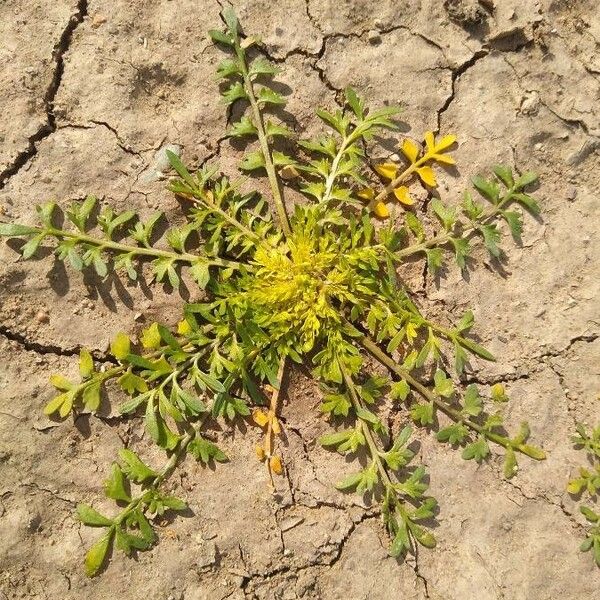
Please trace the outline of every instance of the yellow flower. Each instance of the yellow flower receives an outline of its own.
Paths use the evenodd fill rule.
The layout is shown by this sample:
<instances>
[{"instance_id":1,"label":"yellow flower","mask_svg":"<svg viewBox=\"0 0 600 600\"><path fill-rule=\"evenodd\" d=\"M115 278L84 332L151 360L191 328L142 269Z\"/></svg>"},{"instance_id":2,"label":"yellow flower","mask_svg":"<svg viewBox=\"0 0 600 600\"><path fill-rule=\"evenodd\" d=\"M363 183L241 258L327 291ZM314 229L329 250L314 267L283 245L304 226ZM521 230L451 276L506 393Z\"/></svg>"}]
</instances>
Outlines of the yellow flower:
<instances>
[{"instance_id":1,"label":"yellow flower","mask_svg":"<svg viewBox=\"0 0 600 600\"><path fill-rule=\"evenodd\" d=\"M398 201L404 204L409 206L414 204L414 199L410 196L408 188L405 186L401 186L393 190L394 195Z\"/></svg>"},{"instance_id":2,"label":"yellow flower","mask_svg":"<svg viewBox=\"0 0 600 600\"><path fill-rule=\"evenodd\" d=\"M390 180L392 180L396 178L398 171L398 166L393 163L384 163L375 166L376 172L384 178Z\"/></svg>"}]
</instances>

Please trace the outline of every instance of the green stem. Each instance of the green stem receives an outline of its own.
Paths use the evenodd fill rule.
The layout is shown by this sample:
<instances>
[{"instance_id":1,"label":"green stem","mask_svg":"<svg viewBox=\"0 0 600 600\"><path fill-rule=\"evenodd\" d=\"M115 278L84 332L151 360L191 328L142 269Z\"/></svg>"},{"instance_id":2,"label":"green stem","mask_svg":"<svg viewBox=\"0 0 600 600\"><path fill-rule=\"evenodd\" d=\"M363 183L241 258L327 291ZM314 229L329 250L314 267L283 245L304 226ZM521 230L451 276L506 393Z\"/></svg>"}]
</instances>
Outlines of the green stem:
<instances>
[{"instance_id":1,"label":"green stem","mask_svg":"<svg viewBox=\"0 0 600 600\"><path fill-rule=\"evenodd\" d=\"M183 457L188 446L200 431L206 419L208 418L209 412L207 412L200 420L191 427L189 431L184 434L179 443L169 458L152 483L152 488L156 489L170 476L179 462ZM115 520L115 524L120 524L146 500L149 494L149 490L146 490L138 496L132 499L130 503L125 507Z\"/></svg>"},{"instance_id":2,"label":"green stem","mask_svg":"<svg viewBox=\"0 0 600 600\"><path fill-rule=\"evenodd\" d=\"M452 232L443 232L427 240L412 245L393 253L388 253L393 259L398 260L419 252L423 252L428 249L437 246L441 246L451 241L453 236ZM512 190L509 190L502 200L495 206L481 215L477 221L466 227L461 232L461 237L466 239L472 236L476 231L478 227L484 224L501 212L503 208L512 198ZM383 247L381 244L377 247Z\"/></svg>"},{"instance_id":3,"label":"green stem","mask_svg":"<svg viewBox=\"0 0 600 600\"><path fill-rule=\"evenodd\" d=\"M291 231L289 220L284 202L280 183L274 165L269 144L264 125L263 117L254 92L253 83L248 71L245 51L241 47L237 39L235 48L241 70L245 88L254 118L261 150L264 157L265 166L281 227L283 232L286 237L290 237Z\"/></svg>"},{"instance_id":4,"label":"green stem","mask_svg":"<svg viewBox=\"0 0 600 600\"><path fill-rule=\"evenodd\" d=\"M96 238L83 233L66 231L61 229L53 228L41 229L40 227L39 231L58 238L71 239L77 240L77 242L97 246L103 249L113 250L120 253L129 253L141 256L159 258L168 258L172 260L192 264L204 259L208 264L223 267L238 269L242 266L240 262L218 258L207 258L203 256L186 253L179 253L151 248L138 247L112 241L112 240Z\"/></svg>"},{"instance_id":5,"label":"green stem","mask_svg":"<svg viewBox=\"0 0 600 600\"><path fill-rule=\"evenodd\" d=\"M334 183L338 176L337 169L338 171L339 163L349 145L354 142L355 136L351 135L349 136L344 136L339 149L331 165L331 170L325 182L325 190L321 202L326 203L331 199L331 195Z\"/></svg>"},{"instance_id":6,"label":"green stem","mask_svg":"<svg viewBox=\"0 0 600 600\"><path fill-rule=\"evenodd\" d=\"M410 372L399 365L390 357L380 349L378 345L347 321L347 325L353 330L363 347L375 358L383 365L403 379L424 398L433 403L436 407L453 420L463 424L472 430L484 436L491 441L496 443L504 447L519 451L531 456L526 450L526 445L515 442L507 437L491 432L477 423L463 416L460 411L447 404L440 396L426 387L413 377Z\"/></svg>"},{"instance_id":7,"label":"green stem","mask_svg":"<svg viewBox=\"0 0 600 600\"><path fill-rule=\"evenodd\" d=\"M376 443L371 430L365 422L357 416L358 421L369 448L369 452L373 461L374 461L381 476L381 478L386 488L392 486L392 482L381 459L379 450ZM356 391L354 383L342 361L338 362L343 375L344 381L350 395L355 411L356 412L364 408Z\"/></svg>"}]
</instances>

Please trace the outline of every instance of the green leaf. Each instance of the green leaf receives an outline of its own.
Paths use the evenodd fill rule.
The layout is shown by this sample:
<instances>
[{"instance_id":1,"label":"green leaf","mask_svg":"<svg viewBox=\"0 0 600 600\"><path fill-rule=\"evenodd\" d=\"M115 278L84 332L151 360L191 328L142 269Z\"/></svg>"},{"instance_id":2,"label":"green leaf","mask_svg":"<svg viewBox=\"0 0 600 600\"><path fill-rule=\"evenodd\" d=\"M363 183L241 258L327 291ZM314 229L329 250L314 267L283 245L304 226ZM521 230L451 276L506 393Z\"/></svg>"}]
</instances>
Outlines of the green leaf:
<instances>
[{"instance_id":1,"label":"green leaf","mask_svg":"<svg viewBox=\"0 0 600 600\"><path fill-rule=\"evenodd\" d=\"M42 233L30 239L22 248L21 252L24 259L26 260L30 258L34 255L46 234Z\"/></svg>"},{"instance_id":2,"label":"green leaf","mask_svg":"<svg viewBox=\"0 0 600 600\"><path fill-rule=\"evenodd\" d=\"M111 344L111 354L116 358L121 361L125 359L129 355L130 351L130 340L128 336L122 332L118 332Z\"/></svg>"},{"instance_id":3,"label":"green leaf","mask_svg":"<svg viewBox=\"0 0 600 600\"><path fill-rule=\"evenodd\" d=\"M494 173L502 182L506 188L511 188L514 184L514 178L512 173L512 169L508 166L504 165L496 165L493 169Z\"/></svg>"},{"instance_id":4,"label":"green leaf","mask_svg":"<svg viewBox=\"0 0 600 600\"><path fill-rule=\"evenodd\" d=\"M453 395L454 391L454 387L451 378L450 380L442 370L438 369L434 375L435 390L438 395L448 398Z\"/></svg>"},{"instance_id":5,"label":"green leaf","mask_svg":"<svg viewBox=\"0 0 600 600\"><path fill-rule=\"evenodd\" d=\"M345 491L351 490L356 488L363 478L362 472L358 472L360 473L353 474L346 477L342 480L335 484L335 486L338 490Z\"/></svg>"},{"instance_id":6,"label":"green leaf","mask_svg":"<svg viewBox=\"0 0 600 600\"><path fill-rule=\"evenodd\" d=\"M330 393L325 396L320 408L322 412L327 412L337 416L347 416L352 405L346 394L336 394Z\"/></svg>"},{"instance_id":7,"label":"green leaf","mask_svg":"<svg viewBox=\"0 0 600 600\"><path fill-rule=\"evenodd\" d=\"M347 104L349 105L356 117L360 120L364 120L364 101L358 97L355 91L350 87L345 88L345 95Z\"/></svg>"},{"instance_id":8,"label":"green leaf","mask_svg":"<svg viewBox=\"0 0 600 600\"><path fill-rule=\"evenodd\" d=\"M546 456L545 452L541 449L527 444L523 444L519 446L519 450L523 453L532 458L538 460L545 460Z\"/></svg>"},{"instance_id":9,"label":"green leaf","mask_svg":"<svg viewBox=\"0 0 600 600\"><path fill-rule=\"evenodd\" d=\"M93 374L94 368L93 359L90 352L86 348L81 348L80 352L79 365L79 369L80 375L83 379L87 379Z\"/></svg>"},{"instance_id":10,"label":"green leaf","mask_svg":"<svg viewBox=\"0 0 600 600\"><path fill-rule=\"evenodd\" d=\"M435 275L440 270L443 265L444 256L441 248L433 248L431 249L427 249L425 250L427 262L427 266L432 275Z\"/></svg>"},{"instance_id":11,"label":"green leaf","mask_svg":"<svg viewBox=\"0 0 600 600\"><path fill-rule=\"evenodd\" d=\"M518 469L516 454L512 448L508 447L506 451L504 462L503 472L506 479L510 479L517 473Z\"/></svg>"},{"instance_id":12,"label":"green leaf","mask_svg":"<svg viewBox=\"0 0 600 600\"><path fill-rule=\"evenodd\" d=\"M294 134L294 132L288 128L282 125L267 121L265 127L267 136L273 137L277 136L286 137L292 137Z\"/></svg>"},{"instance_id":13,"label":"green leaf","mask_svg":"<svg viewBox=\"0 0 600 600\"><path fill-rule=\"evenodd\" d=\"M511 197L515 199L526 208L529 212L535 216L540 214L541 210L538 204L535 199L528 195L523 193L514 193Z\"/></svg>"},{"instance_id":14,"label":"green leaf","mask_svg":"<svg viewBox=\"0 0 600 600\"><path fill-rule=\"evenodd\" d=\"M410 411L410 415L414 422L419 424L422 426L432 425L434 422L434 418L435 410L433 402L427 403L416 403L411 407Z\"/></svg>"},{"instance_id":15,"label":"green leaf","mask_svg":"<svg viewBox=\"0 0 600 600\"><path fill-rule=\"evenodd\" d=\"M479 394L477 386L474 384L470 384L465 391L463 402L464 406L462 412L464 415L476 417L483 411L482 400Z\"/></svg>"},{"instance_id":16,"label":"green leaf","mask_svg":"<svg viewBox=\"0 0 600 600\"><path fill-rule=\"evenodd\" d=\"M239 122L233 123L227 134L230 137L234 137L253 136L257 135L258 131L256 127L250 118L246 116L242 116Z\"/></svg>"},{"instance_id":17,"label":"green leaf","mask_svg":"<svg viewBox=\"0 0 600 600\"><path fill-rule=\"evenodd\" d=\"M197 459L205 464L209 464L211 460L219 462L228 462L228 456L213 443L201 437L198 437L190 442L189 450Z\"/></svg>"},{"instance_id":18,"label":"green leaf","mask_svg":"<svg viewBox=\"0 0 600 600\"><path fill-rule=\"evenodd\" d=\"M333 446L337 446L342 443L348 440L352 435L354 430L346 430L337 432L321 436L318 440L319 444L326 447Z\"/></svg>"},{"instance_id":19,"label":"green leaf","mask_svg":"<svg viewBox=\"0 0 600 600\"><path fill-rule=\"evenodd\" d=\"M237 38L238 34L239 23L234 9L232 7L228 7L223 10L221 14L228 28L228 30L233 36Z\"/></svg>"},{"instance_id":20,"label":"green leaf","mask_svg":"<svg viewBox=\"0 0 600 600\"><path fill-rule=\"evenodd\" d=\"M246 99L247 95L244 87L242 83L237 81L232 83L230 87L221 94L226 105L231 105L236 101L240 99Z\"/></svg>"},{"instance_id":21,"label":"green leaf","mask_svg":"<svg viewBox=\"0 0 600 600\"><path fill-rule=\"evenodd\" d=\"M131 501L131 497L127 492L125 488L125 479L120 467L117 463L113 463L109 478L104 481L104 490L107 497L118 501L129 502Z\"/></svg>"},{"instance_id":22,"label":"green leaf","mask_svg":"<svg viewBox=\"0 0 600 600\"><path fill-rule=\"evenodd\" d=\"M86 409L93 412L97 410L100 404L101 400L101 386L100 381L88 384L84 389L82 396L82 400L84 405Z\"/></svg>"},{"instance_id":23,"label":"green leaf","mask_svg":"<svg viewBox=\"0 0 600 600\"><path fill-rule=\"evenodd\" d=\"M157 477L158 473L149 467L132 451L125 448L119 449L119 457L123 462L122 469L129 479L137 483L142 483Z\"/></svg>"},{"instance_id":24,"label":"green leaf","mask_svg":"<svg viewBox=\"0 0 600 600\"><path fill-rule=\"evenodd\" d=\"M589 522L594 523L600 521L600 515L594 512L593 510L586 506L580 506L580 511Z\"/></svg>"},{"instance_id":25,"label":"green leaf","mask_svg":"<svg viewBox=\"0 0 600 600\"><path fill-rule=\"evenodd\" d=\"M515 184L515 189L520 190L528 185L537 181L538 177L537 173L531 172L525 172L518 178Z\"/></svg>"},{"instance_id":26,"label":"green leaf","mask_svg":"<svg viewBox=\"0 0 600 600\"><path fill-rule=\"evenodd\" d=\"M490 452L488 444L486 438L483 436L479 436L477 440L467 445L464 449L462 453L463 459L468 460L474 459L478 462L480 462L486 458Z\"/></svg>"},{"instance_id":27,"label":"green leaf","mask_svg":"<svg viewBox=\"0 0 600 600\"><path fill-rule=\"evenodd\" d=\"M393 382L390 387L390 395L393 400L398 400L405 401L407 398L411 390L409 385L404 379L397 382Z\"/></svg>"},{"instance_id":28,"label":"green leaf","mask_svg":"<svg viewBox=\"0 0 600 600\"><path fill-rule=\"evenodd\" d=\"M266 75L274 75L280 72L280 69L271 64L271 63L263 58L257 58L251 63L248 71L250 76L259 75L263 74Z\"/></svg>"},{"instance_id":29,"label":"green leaf","mask_svg":"<svg viewBox=\"0 0 600 600\"><path fill-rule=\"evenodd\" d=\"M77 504L77 515L79 520L86 525L98 527L109 527L113 525L113 521L109 518L105 517L88 505L84 504Z\"/></svg>"},{"instance_id":30,"label":"green leaf","mask_svg":"<svg viewBox=\"0 0 600 600\"><path fill-rule=\"evenodd\" d=\"M523 227L521 216L519 213L512 211L503 211L502 214L508 225L512 236L515 241L520 241Z\"/></svg>"},{"instance_id":31,"label":"green leaf","mask_svg":"<svg viewBox=\"0 0 600 600\"><path fill-rule=\"evenodd\" d=\"M464 338L460 338L459 342L463 347L467 348L470 352L490 361L496 361L495 357L487 350L484 347L469 339Z\"/></svg>"},{"instance_id":32,"label":"green leaf","mask_svg":"<svg viewBox=\"0 0 600 600\"><path fill-rule=\"evenodd\" d=\"M447 442L453 445L462 444L468 435L469 431L463 424L457 423L444 428L439 431L436 436L437 440L441 442Z\"/></svg>"},{"instance_id":33,"label":"green leaf","mask_svg":"<svg viewBox=\"0 0 600 600\"><path fill-rule=\"evenodd\" d=\"M208 30L208 34L214 43L221 43L230 46L234 46L234 39L230 36L218 30Z\"/></svg>"},{"instance_id":34,"label":"green leaf","mask_svg":"<svg viewBox=\"0 0 600 600\"><path fill-rule=\"evenodd\" d=\"M240 169L246 171L250 171L265 167L265 161L264 156L262 152L257 150L249 153L245 155L239 166Z\"/></svg>"},{"instance_id":35,"label":"green leaf","mask_svg":"<svg viewBox=\"0 0 600 600\"><path fill-rule=\"evenodd\" d=\"M466 259L469 257L471 249L468 240L463 238L450 238L454 249L455 255L455 260L460 269L466 269Z\"/></svg>"},{"instance_id":36,"label":"green leaf","mask_svg":"<svg viewBox=\"0 0 600 600\"><path fill-rule=\"evenodd\" d=\"M143 393L148 391L148 386L145 380L131 372L132 371L127 371L117 380L121 388L128 394L132 395L136 392Z\"/></svg>"},{"instance_id":37,"label":"green leaf","mask_svg":"<svg viewBox=\"0 0 600 600\"><path fill-rule=\"evenodd\" d=\"M85 569L87 576L92 577L98 573L102 567L104 563L112 543L115 529L111 527L108 532L97 541L88 551L85 558Z\"/></svg>"},{"instance_id":38,"label":"green leaf","mask_svg":"<svg viewBox=\"0 0 600 600\"><path fill-rule=\"evenodd\" d=\"M176 511L182 511L187 509L188 507L186 502L174 496L164 496L160 498L162 503L166 508Z\"/></svg>"},{"instance_id":39,"label":"green leaf","mask_svg":"<svg viewBox=\"0 0 600 600\"><path fill-rule=\"evenodd\" d=\"M39 228L19 224L7 223L0 223L0 236L7 237L15 237L32 235L40 232Z\"/></svg>"},{"instance_id":40,"label":"green leaf","mask_svg":"<svg viewBox=\"0 0 600 600\"><path fill-rule=\"evenodd\" d=\"M241 74L241 71L239 63L237 60L231 60L227 59L218 64L217 71L217 75L221 78L226 78L232 75L236 75Z\"/></svg>"},{"instance_id":41,"label":"green leaf","mask_svg":"<svg viewBox=\"0 0 600 600\"><path fill-rule=\"evenodd\" d=\"M473 186L487 199L490 200L493 204L497 204L500 196L500 190L497 184L493 181L489 181L484 178L480 176L477 176L472 179Z\"/></svg>"},{"instance_id":42,"label":"green leaf","mask_svg":"<svg viewBox=\"0 0 600 600\"><path fill-rule=\"evenodd\" d=\"M257 103L262 104L285 105L287 101L281 95L270 88L266 87L262 87L257 96Z\"/></svg>"},{"instance_id":43,"label":"green leaf","mask_svg":"<svg viewBox=\"0 0 600 600\"><path fill-rule=\"evenodd\" d=\"M489 225L480 225L478 228L481 233L483 237L485 247L492 256L496 258L500 256L501 252L498 246L498 242L499 242L501 238L500 233L497 228L495 224Z\"/></svg>"}]
</instances>

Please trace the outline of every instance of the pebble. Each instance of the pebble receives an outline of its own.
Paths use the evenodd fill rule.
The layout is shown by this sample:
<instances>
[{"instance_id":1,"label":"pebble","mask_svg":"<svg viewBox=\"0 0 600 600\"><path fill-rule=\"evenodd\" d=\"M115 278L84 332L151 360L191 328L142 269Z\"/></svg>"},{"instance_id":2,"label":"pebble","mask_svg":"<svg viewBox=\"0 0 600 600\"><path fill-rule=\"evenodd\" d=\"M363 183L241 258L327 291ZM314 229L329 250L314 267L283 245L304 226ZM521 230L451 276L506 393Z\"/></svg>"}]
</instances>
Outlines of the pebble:
<instances>
[{"instance_id":1,"label":"pebble","mask_svg":"<svg viewBox=\"0 0 600 600\"><path fill-rule=\"evenodd\" d=\"M104 23L108 20L107 19L104 15L98 14L97 14L92 18L91 27L95 29L99 27Z\"/></svg>"},{"instance_id":2,"label":"pebble","mask_svg":"<svg viewBox=\"0 0 600 600\"><path fill-rule=\"evenodd\" d=\"M381 41L381 35L379 31L377 30L370 30L367 35L368 40L370 44L376 45L380 43Z\"/></svg>"},{"instance_id":3,"label":"pebble","mask_svg":"<svg viewBox=\"0 0 600 600\"><path fill-rule=\"evenodd\" d=\"M40 323L48 323L49 321L49 316L47 312L48 311L40 310L36 315L36 320Z\"/></svg>"},{"instance_id":4,"label":"pebble","mask_svg":"<svg viewBox=\"0 0 600 600\"><path fill-rule=\"evenodd\" d=\"M572 202L576 199L577 195L577 188L573 186L570 186L567 190L565 195L567 200Z\"/></svg>"}]
</instances>

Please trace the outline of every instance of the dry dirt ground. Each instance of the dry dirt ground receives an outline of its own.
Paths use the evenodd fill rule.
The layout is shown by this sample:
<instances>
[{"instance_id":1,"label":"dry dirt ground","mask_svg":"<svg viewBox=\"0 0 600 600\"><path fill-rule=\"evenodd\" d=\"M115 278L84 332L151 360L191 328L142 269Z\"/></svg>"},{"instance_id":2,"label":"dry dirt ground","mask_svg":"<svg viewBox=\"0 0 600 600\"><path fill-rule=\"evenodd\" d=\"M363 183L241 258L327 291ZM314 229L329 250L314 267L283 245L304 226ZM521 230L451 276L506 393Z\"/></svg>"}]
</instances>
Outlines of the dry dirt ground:
<instances>
[{"instance_id":1,"label":"dry dirt ground","mask_svg":"<svg viewBox=\"0 0 600 600\"><path fill-rule=\"evenodd\" d=\"M103 357L110 337L120 329L135 333L150 319L176 322L183 299L157 286L139 287L113 277L103 282L68 271L50 257L23 263L11 244L0 243L0 598L186 599L313 599L560 600L600 597L600 571L578 549L584 523L564 483L584 457L567 443L576 420L591 423L600 418L600 244L597 190L600 186L600 16L596 0L401 0L372 3L361 0L258 0L235 3L246 30L262 35L271 56L284 69L279 79L289 87L290 125L300 134L315 131L314 107L336 108L340 90L350 83L372 102L402 104L406 133L420 140L426 128L459 135L458 175L442 177L441 195L456 200L467 178L499 161L540 172L543 220L527 218L522 248L509 247L503 269L481 266L464 279L452 268L440 281L414 276L423 309L443 319L455 318L471 306L478 320L477 333L499 359L494 365L475 363L468 379L485 384L502 380L512 398L507 420L530 419L536 441L549 451L546 462L522 461L522 470L510 483L500 478L498 457L479 467L422 433L418 459L430 468L432 493L440 500L436 547L400 564L386 555L387 540L375 508L365 507L359 497L337 493L331 485L350 466L314 442L329 427L314 407L319 394L304 372L291 373L284 402L287 476L278 482L279 495L271 496L265 474L252 455L258 432L245 424L231 433L215 432L232 461L210 473L188 460L173 479L172 488L188 499L193 515L162 526L158 546L132 561L117 555L104 575L89 581L82 572L82 556L96 534L73 519L74 504L83 501L102 507L100 484L123 439L139 445L139 427L109 417L50 423L40 412L52 395L47 376L58 371L74 372L81 344ZM0 3L0 206L3 220L33 221L34 204L51 198L64 204L92 192L119 208L177 213L177 205L157 176L157 151L166 143L179 145L188 164L221 158L224 169L231 169L238 152L222 136L227 123L212 74L221 53L209 44L204 32L219 25L218 2L174 0L6 0Z\"/></svg>"}]
</instances>

